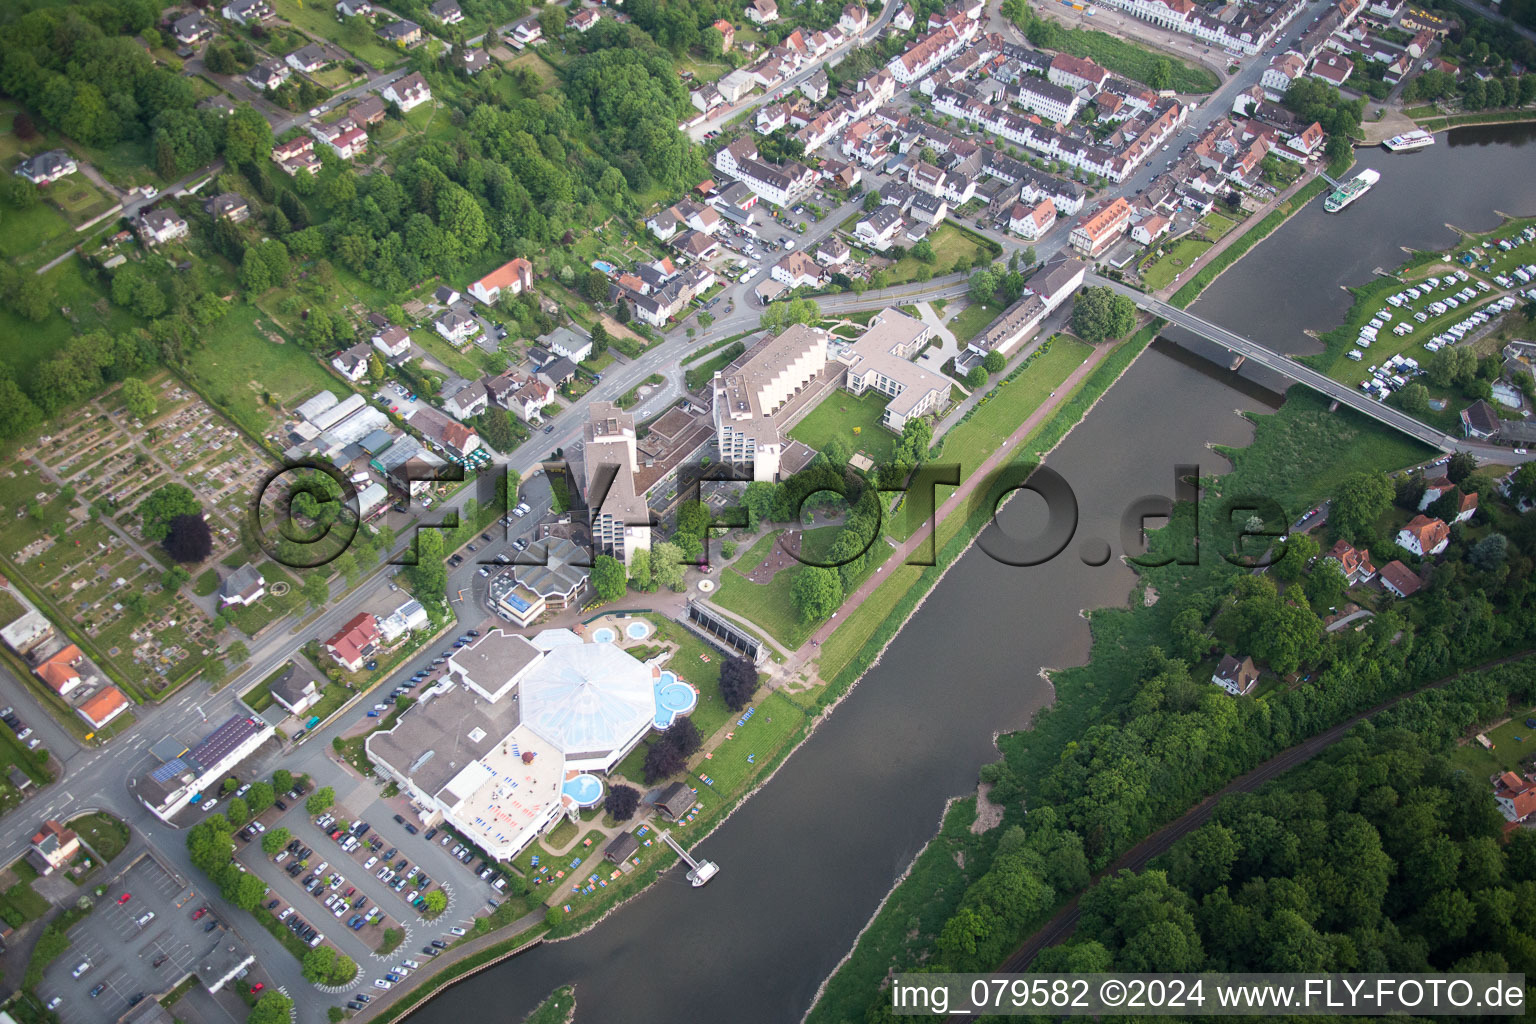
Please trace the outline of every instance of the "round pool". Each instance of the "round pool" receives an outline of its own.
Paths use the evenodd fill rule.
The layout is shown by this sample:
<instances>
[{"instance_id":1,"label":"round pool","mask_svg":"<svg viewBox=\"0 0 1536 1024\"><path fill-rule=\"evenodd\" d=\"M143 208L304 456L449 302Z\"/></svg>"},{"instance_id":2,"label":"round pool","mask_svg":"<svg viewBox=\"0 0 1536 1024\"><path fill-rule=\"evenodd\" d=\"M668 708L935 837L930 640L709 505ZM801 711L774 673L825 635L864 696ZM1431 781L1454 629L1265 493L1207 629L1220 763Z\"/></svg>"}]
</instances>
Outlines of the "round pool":
<instances>
[{"instance_id":1,"label":"round pool","mask_svg":"<svg viewBox=\"0 0 1536 1024\"><path fill-rule=\"evenodd\" d=\"M587 808L595 805L601 801L603 796L603 783L597 776L584 772L565 782L562 787L562 794L571 798L580 808Z\"/></svg>"},{"instance_id":2,"label":"round pool","mask_svg":"<svg viewBox=\"0 0 1536 1024\"><path fill-rule=\"evenodd\" d=\"M592 631L591 636L592 641L596 643L613 643L617 638L617 634L614 629L607 627L601 627Z\"/></svg>"},{"instance_id":3,"label":"round pool","mask_svg":"<svg viewBox=\"0 0 1536 1024\"><path fill-rule=\"evenodd\" d=\"M663 671L654 685L656 711L654 722L656 728L665 729L671 726L679 715L686 715L697 706L698 693L691 685L679 679L674 672Z\"/></svg>"},{"instance_id":4,"label":"round pool","mask_svg":"<svg viewBox=\"0 0 1536 1024\"><path fill-rule=\"evenodd\" d=\"M651 626L642 620L629 623L625 628L626 635L633 640L642 640L648 637L652 631Z\"/></svg>"}]
</instances>

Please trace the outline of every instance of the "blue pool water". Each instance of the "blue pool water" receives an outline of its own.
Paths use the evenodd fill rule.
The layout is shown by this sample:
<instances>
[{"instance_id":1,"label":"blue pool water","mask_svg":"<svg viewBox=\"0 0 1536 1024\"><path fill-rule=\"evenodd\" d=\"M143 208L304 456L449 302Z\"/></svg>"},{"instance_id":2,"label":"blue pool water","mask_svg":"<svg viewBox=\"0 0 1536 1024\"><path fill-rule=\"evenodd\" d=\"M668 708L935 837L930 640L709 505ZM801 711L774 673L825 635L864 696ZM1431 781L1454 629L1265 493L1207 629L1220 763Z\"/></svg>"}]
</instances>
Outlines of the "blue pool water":
<instances>
[{"instance_id":1,"label":"blue pool water","mask_svg":"<svg viewBox=\"0 0 1536 1024\"><path fill-rule=\"evenodd\" d=\"M617 638L617 634L614 629L607 627L600 627L592 632L591 636L593 641L597 643L613 643Z\"/></svg>"},{"instance_id":2,"label":"blue pool water","mask_svg":"<svg viewBox=\"0 0 1536 1024\"><path fill-rule=\"evenodd\" d=\"M663 671L654 685L656 712L654 724L657 729L665 729L671 726L679 715L684 715L692 711L697 705L698 695L692 686L680 680L673 672Z\"/></svg>"},{"instance_id":3,"label":"blue pool water","mask_svg":"<svg viewBox=\"0 0 1536 1024\"><path fill-rule=\"evenodd\" d=\"M602 260L593 260L591 266L594 268L607 275L611 275L616 269L612 264Z\"/></svg>"},{"instance_id":4,"label":"blue pool water","mask_svg":"<svg viewBox=\"0 0 1536 1024\"><path fill-rule=\"evenodd\" d=\"M562 785L563 794L572 798L580 808L594 807L603 797L603 783L592 773L582 773Z\"/></svg>"},{"instance_id":5,"label":"blue pool water","mask_svg":"<svg viewBox=\"0 0 1536 1024\"><path fill-rule=\"evenodd\" d=\"M642 640L651 634L651 628L648 623L641 621L637 621L631 623L625 627L625 631L628 637L635 640Z\"/></svg>"}]
</instances>

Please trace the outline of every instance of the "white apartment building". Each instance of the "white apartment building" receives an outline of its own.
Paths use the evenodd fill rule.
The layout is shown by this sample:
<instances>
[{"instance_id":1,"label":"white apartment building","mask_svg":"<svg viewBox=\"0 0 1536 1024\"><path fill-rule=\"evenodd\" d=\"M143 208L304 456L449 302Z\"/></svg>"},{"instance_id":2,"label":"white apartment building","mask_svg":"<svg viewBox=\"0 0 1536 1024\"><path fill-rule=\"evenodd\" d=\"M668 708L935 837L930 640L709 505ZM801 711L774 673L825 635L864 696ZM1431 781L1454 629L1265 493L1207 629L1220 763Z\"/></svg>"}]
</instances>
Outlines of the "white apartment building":
<instances>
[{"instance_id":1,"label":"white apartment building","mask_svg":"<svg viewBox=\"0 0 1536 1024\"><path fill-rule=\"evenodd\" d=\"M713 384L715 430L722 462L752 467L754 481L776 481L785 443L776 415L784 406L822 373L827 363L827 332L798 324L758 346L736 371L716 373Z\"/></svg>"}]
</instances>

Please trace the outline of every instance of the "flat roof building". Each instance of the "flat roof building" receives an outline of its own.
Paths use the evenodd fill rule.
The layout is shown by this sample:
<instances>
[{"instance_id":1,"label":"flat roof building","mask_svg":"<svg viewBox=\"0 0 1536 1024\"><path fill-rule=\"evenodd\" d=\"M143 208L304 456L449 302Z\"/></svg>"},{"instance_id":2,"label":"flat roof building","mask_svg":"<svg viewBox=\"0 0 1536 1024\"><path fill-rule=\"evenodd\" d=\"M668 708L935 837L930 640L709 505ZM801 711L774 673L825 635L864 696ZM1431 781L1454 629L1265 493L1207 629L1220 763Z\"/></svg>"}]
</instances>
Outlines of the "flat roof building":
<instances>
[{"instance_id":1,"label":"flat roof building","mask_svg":"<svg viewBox=\"0 0 1536 1024\"><path fill-rule=\"evenodd\" d=\"M584 443L581 455L584 471L580 476L583 493L589 510L594 552L618 558L629 568L637 551L651 549L650 510L636 488L635 475L638 469L635 418L611 402L593 402L590 407L589 421L584 425Z\"/></svg>"},{"instance_id":2,"label":"flat roof building","mask_svg":"<svg viewBox=\"0 0 1536 1024\"><path fill-rule=\"evenodd\" d=\"M134 788L139 799L156 816L169 823L173 817L207 789L214 791L233 770L275 733L274 728L259 717L240 714L230 718L189 750L157 767L135 781Z\"/></svg>"},{"instance_id":3,"label":"flat roof building","mask_svg":"<svg viewBox=\"0 0 1536 1024\"><path fill-rule=\"evenodd\" d=\"M840 354L839 359L847 368L845 386L857 396L873 389L890 397L882 416L883 425L899 433L908 419L933 412L940 408L949 392L949 385L942 377L911 362L932 337L932 329L926 324L894 308L886 308L871 319L864 333Z\"/></svg>"}]
</instances>

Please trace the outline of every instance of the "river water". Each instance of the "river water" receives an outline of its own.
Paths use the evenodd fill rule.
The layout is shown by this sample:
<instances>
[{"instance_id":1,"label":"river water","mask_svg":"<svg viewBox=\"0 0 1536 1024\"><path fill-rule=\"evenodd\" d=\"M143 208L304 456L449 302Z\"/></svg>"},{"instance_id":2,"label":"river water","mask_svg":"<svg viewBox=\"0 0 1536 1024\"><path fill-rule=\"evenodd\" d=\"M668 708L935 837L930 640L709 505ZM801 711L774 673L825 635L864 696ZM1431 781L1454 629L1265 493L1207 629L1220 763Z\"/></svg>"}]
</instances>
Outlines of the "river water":
<instances>
[{"instance_id":1,"label":"river water","mask_svg":"<svg viewBox=\"0 0 1536 1024\"><path fill-rule=\"evenodd\" d=\"M766 786L695 852L720 864L721 872L705 889L691 890L676 870L583 937L540 947L451 989L413 1016L414 1024L518 1020L558 984L578 984L578 1021L614 1024L717 1022L779 1024L796 1021L895 879L934 832L947 798L974 791L978 766L995 758L994 733L1021 728L1050 696L1039 669L1081 662L1089 649L1084 610L1124 602L1133 577L1117 559L1094 569L1077 557L1083 540L1104 537L1118 557L1121 512L1141 495L1173 493L1174 466L1196 462L1204 474L1226 468L1206 446L1247 444L1252 429L1240 413L1274 408L1273 392L1161 342L1149 349L1048 461L1073 487L1081 510L1076 540L1050 564L1026 569L1003 566L975 548L960 559L856 690ZM1400 155L1365 150L1358 166L1381 169L1383 181L1340 216L1325 215L1317 200L1221 277L1196 307L1202 315L1288 352L1317 349L1303 331L1333 327L1350 303L1339 282L1359 283L1402 260L1401 247L1441 247L1453 241L1447 223L1475 231L1496 224L1495 209L1514 215L1536 213L1536 129L1521 126L1462 130L1428 150ZM1004 525L1029 537L1044 515L1039 500L1027 494L1004 509Z\"/></svg>"}]
</instances>

